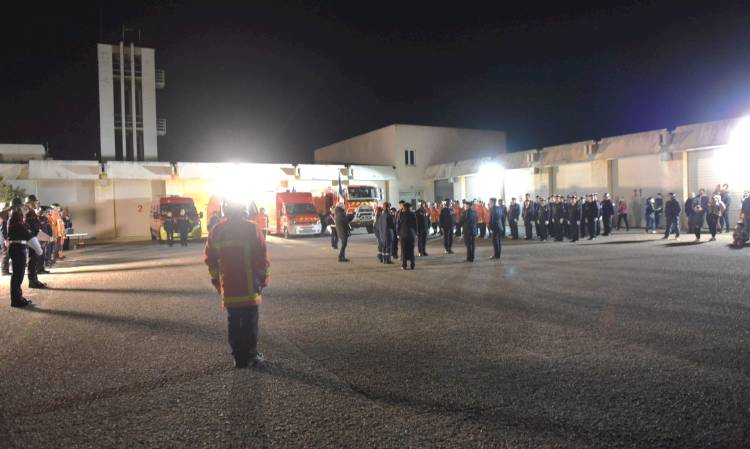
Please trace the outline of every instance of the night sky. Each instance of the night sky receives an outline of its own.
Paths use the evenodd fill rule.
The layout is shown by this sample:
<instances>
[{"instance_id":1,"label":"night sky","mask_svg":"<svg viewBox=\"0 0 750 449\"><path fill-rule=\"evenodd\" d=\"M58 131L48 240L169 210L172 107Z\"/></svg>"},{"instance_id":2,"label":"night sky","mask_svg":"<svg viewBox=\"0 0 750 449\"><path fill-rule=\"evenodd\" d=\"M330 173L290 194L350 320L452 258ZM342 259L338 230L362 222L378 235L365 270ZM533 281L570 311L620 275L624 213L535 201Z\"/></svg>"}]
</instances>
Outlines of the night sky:
<instances>
[{"instance_id":1,"label":"night sky","mask_svg":"<svg viewBox=\"0 0 750 449\"><path fill-rule=\"evenodd\" d=\"M403 123L507 130L512 151L737 116L750 111L750 2L596 2L590 3L494 2L485 7L468 2L452 2L450 7L430 3L344 2L319 5L309 2L238 2L154 2L109 4L99 7L87 2L61 2L59 7L26 7L27 11L4 12L0 36L0 143L48 143L55 159L95 159L99 141L96 42L118 43L123 24L142 30L141 45L156 48L157 67L166 70L167 88L157 92L157 116L167 119L168 136L158 138L161 160L204 161L311 162L315 148L393 123Z\"/></svg>"}]
</instances>

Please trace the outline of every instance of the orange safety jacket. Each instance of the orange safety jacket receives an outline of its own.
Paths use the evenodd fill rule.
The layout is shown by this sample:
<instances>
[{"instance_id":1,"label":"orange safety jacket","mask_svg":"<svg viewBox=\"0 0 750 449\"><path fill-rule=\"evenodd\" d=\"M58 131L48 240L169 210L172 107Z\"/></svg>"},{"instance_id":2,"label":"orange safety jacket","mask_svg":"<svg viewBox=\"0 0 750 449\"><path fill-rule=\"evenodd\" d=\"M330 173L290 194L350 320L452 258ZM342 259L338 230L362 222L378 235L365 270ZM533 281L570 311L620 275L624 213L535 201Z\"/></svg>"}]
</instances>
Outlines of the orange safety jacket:
<instances>
[{"instance_id":1,"label":"orange safety jacket","mask_svg":"<svg viewBox=\"0 0 750 449\"><path fill-rule=\"evenodd\" d=\"M490 219L490 215L489 208L488 208L485 206L482 207L483 218L483 222L489 224Z\"/></svg>"},{"instance_id":2,"label":"orange safety jacket","mask_svg":"<svg viewBox=\"0 0 750 449\"><path fill-rule=\"evenodd\" d=\"M49 223L52 230L52 235L53 239L57 241L60 237L59 222L59 214L56 212L51 212L48 218Z\"/></svg>"},{"instance_id":3,"label":"orange safety jacket","mask_svg":"<svg viewBox=\"0 0 750 449\"><path fill-rule=\"evenodd\" d=\"M436 207L432 207L431 209L430 207L430 219L431 223L438 223L439 221L440 210Z\"/></svg>"},{"instance_id":4,"label":"orange safety jacket","mask_svg":"<svg viewBox=\"0 0 750 449\"><path fill-rule=\"evenodd\" d=\"M253 223L239 217L229 217L214 226L209 234L205 248L205 262L208 267L212 282L220 290L223 306L227 308L242 308L258 306L261 302L261 290L268 285L270 272L266 244L260 228Z\"/></svg>"},{"instance_id":5,"label":"orange safety jacket","mask_svg":"<svg viewBox=\"0 0 750 449\"><path fill-rule=\"evenodd\" d=\"M261 231L267 229L268 227L268 221L269 223L268 215L264 213L260 213L256 216L256 220L257 224Z\"/></svg>"},{"instance_id":6,"label":"orange safety jacket","mask_svg":"<svg viewBox=\"0 0 750 449\"><path fill-rule=\"evenodd\" d=\"M473 208L477 216L477 223L482 224L484 223L484 218L485 216L483 210L483 206L479 204L473 206Z\"/></svg>"},{"instance_id":7,"label":"orange safety jacket","mask_svg":"<svg viewBox=\"0 0 750 449\"><path fill-rule=\"evenodd\" d=\"M460 206L456 204L457 205L453 205L454 215L454 217L457 223L459 221L463 214L463 208Z\"/></svg>"}]
</instances>

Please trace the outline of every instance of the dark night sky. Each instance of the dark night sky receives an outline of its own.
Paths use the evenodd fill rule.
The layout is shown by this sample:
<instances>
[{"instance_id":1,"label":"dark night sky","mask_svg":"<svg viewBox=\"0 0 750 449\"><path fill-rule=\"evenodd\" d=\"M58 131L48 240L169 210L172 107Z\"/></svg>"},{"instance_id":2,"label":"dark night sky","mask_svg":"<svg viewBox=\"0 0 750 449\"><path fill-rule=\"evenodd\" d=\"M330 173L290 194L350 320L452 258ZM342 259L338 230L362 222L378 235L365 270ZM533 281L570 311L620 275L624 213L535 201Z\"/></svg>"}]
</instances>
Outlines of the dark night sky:
<instances>
[{"instance_id":1,"label":"dark night sky","mask_svg":"<svg viewBox=\"0 0 750 449\"><path fill-rule=\"evenodd\" d=\"M156 48L157 66L167 71L167 89L157 92L157 114L168 121L168 136L158 139L161 160L240 160L268 162L311 162L313 149L393 122L507 130L511 149L523 149L736 116L750 111L750 9L745 2L598 2L586 3L494 2L485 7L467 2L453 2L451 7L436 7L437 2L416 4L369 2L343 2L316 6L309 2L155 2L111 3L101 8L77 2L4 14L0 36L0 143L49 143L53 158L93 159L98 147L98 92L95 42L118 43L122 23L142 30L142 45Z\"/></svg>"}]
</instances>

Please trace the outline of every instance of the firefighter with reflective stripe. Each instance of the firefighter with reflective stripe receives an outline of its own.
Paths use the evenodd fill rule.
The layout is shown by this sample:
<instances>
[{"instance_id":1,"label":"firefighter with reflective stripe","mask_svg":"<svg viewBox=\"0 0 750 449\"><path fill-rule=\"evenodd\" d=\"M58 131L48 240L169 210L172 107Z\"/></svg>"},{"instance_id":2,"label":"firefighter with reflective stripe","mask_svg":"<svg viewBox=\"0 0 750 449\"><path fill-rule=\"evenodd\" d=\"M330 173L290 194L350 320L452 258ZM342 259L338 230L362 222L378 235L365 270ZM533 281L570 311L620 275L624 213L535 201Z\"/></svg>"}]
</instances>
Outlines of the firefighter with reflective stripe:
<instances>
[{"instance_id":1,"label":"firefighter with reflective stripe","mask_svg":"<svg viewBox=\"0 0 750 449\"><path fill-rule=\"evenodd\" d=\"M208 266L212 284L221 295L223 306L227 310L229 342L235 362L235 367L263 366L263 356L257 350L259 308L262 290L268 285L269 269L265 239L256 224L248 221L246 208L239 203L227 202L224 206L226 217L211 230L205 248L205 262Z\"/></svg>"}]
</instances>

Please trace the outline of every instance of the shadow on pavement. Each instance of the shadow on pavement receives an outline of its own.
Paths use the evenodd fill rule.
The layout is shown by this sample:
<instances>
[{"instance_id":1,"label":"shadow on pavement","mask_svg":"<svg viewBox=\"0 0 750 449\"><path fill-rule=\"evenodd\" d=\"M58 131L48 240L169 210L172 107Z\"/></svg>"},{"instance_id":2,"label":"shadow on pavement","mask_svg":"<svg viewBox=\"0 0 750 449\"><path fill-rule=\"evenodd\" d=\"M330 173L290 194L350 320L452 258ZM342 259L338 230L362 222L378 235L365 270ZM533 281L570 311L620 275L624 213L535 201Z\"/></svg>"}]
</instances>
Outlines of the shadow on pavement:
<instances>
[{"instance_id":1,"label":"shadow on pavement","mask_svg":"<svg viewBox=\"0 0 750 449\"><path fill-rule=\"evenodd\" d=\"M656 241L654 240L618 240L616 241L611 241L595 243L592 243L592 245L612 245L629 244L633 244L651 242Z\"/></svg>"},{"instance_id":2,"label":"shadow on pavement","mask_svg":"<svg viewBox=\"0 0 750 449\"><path fill-rule=\"evenodd\" d=\"M83 312L66 310L46 309L37 307L32 307L24 310L35 313L53 316L57 316L76 320L120 326L138 327L158 333L168 332L175 334L188 334L194 337L200 337L209 339L213 341L222 338L224 330L222 329L201 326L182 321L172 321L153 319L149 319L127 316L106 315L87 312Z\"/></svg>"},{"instance_id":3,"label":"shadow on pavement","mask_svg":"<svg viewBox=\"0 0 750 449\"><path fill-rule=\"evenodd\" d=\"M63 292L67 291L72 292L97 293L124 294L166 295L195 296L204 297L212 292L207 283L205 290L197 289L163 289L153 288L147 289L125 288L86 288L82 287L64 288L55 288L51 287L46 290Z\"/></svg>"},{"instance_id":4,"label":"shadow on pavement","mask_svg":"<svg viewBox=\"0 0 750 449\"><path fill-rule=\"evenodd\" d=\"M202 264L199 260L195 262L185 263L159 264L160 265L135 266L130 266L118 268L89 269L79 270L75 269L77 266L65 267L57 267L61 269L71 269L69 271L60 272L56 271L51 274L85 274L98 273L117 272L134 271L149 270L171 268L175 268L193 266L198 266ZM101 263L100 265L104 266L109 265L108 263ZM94 264L90 264L83 267L90 266L95 266Z\"/></svg>"},{"instance_id":5,"label":"shadow on pavement","mask_svg":"<svg viewBox=\"0 0 750 449\"><path fill-rule=\"evenodd\" d=\"M685 242L675 242L667 243L663 246L668 247L672 247L689 246L700 245L705 243L709 243L706 241L687 241Z\"/></svg>"}]
</instances>

